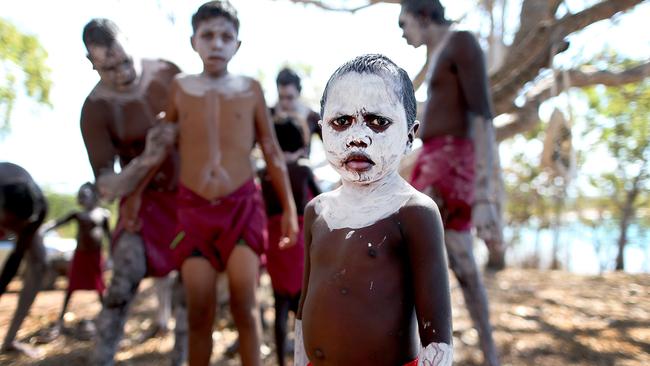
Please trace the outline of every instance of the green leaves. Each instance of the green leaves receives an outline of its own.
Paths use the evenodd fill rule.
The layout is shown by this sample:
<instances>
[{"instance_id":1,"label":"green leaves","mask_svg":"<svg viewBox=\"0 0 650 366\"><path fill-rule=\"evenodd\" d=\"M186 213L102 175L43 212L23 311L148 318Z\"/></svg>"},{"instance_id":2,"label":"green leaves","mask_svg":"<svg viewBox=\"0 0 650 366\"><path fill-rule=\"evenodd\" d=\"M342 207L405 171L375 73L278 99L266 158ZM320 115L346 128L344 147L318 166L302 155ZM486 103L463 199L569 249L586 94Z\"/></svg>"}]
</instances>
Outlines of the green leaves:
<instances>
[{"instance_id":1,"label":"green leaves","mask_svg":"<svg viewBox=\"0 0 650 366\"><path fill-rule=\"evenodd\" d=\"M12 24L7 20L0 18L0 134L8 130L11 112L19 90L18 80L22 80L25 93L39 103L50 105L49 95L51 87L50 68L46 65L47 53L35 36L23 34Z\"/></svg>"}]
</instances>

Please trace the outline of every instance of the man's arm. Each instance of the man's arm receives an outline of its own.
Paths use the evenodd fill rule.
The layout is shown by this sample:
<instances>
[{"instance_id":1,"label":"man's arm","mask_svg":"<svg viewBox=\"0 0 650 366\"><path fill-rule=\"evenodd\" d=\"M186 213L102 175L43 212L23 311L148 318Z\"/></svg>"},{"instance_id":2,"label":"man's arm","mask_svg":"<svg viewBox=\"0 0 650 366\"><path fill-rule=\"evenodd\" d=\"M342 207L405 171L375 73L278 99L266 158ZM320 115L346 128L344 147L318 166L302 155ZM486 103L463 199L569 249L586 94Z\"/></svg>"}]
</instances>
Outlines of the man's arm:
<instances>
[{"instance_id":1,"label":"man's arm","mask_svg":"<svg viewBox=\"0 0 650 366\"><path fill-rule=\"evenodd\" d=\"M309 363L304 344L302 324L302 311L305 299L308 292L310 269L310 250L312 237L311 234L311 228L315 218L315 212L313 204L314 200L306 206L304 213L304 223L303 227L304 241L304 268L302 290L296 315L295 330L294 365L299 366L305 366Z\"/></svg>"},{"instance_id":2,"label":"man's arm","mask_svg":"<svg viewBox=\"0 0 650 366\"><path fill-rule=\"evenodd\" d=\"M266 105L261 87L258 82L252 81L252 87L257 99L257 103L255 109L255 117L256 138L262 150L272 184L280 201L283 208L282 225L282 237L280 247L293 246L296 242L298 230L297 214L283 153L279 147Z\"/></svg>"},{"instance_id":3,"label":"man's arm","mask_svg":"<svg viewBox=\"0 0 650 366\"><path fill-rule=\"evenodd\" d=\"M142 179L153 165L158 162L157 157L146 154L147 150L140 156L133 159L123 168L119 174L115 173L113 165L118 154L117 150L113 143L109 127L110 117L108 102L94 101L87 99L82 109L81 118L81 130L91 166L97 181L97 187L101 197L109 201L126 195L132 191Z\"/></svg>"},{"instance_id":4,"label":"man's arm","mask_svg":"<svg viewBox=\"0 0 650 366\"><path fill-rule=\"evenodd\" d=\"M492 121L492 111L486 67L482 50L474 36L468 32L456 32L452 41L453 47L454 63L457 68L458 76L462 92L472 118L472 134L474 138L477 161L477 184L476 201L488 200L490 195L490 176L492 172L494 136L489 132L493 130Z\"/></svg>"},{"instance_id":5,"label":"man's arm","mask_svg":"<svg viewBox=\"0 0 650 366\"><path fill-rule=\"evenodd\" d=\"M448 285L447 264L444 246L443 228L439 212L433 201L423 196L418 196L416 204L405 207L400 210L400 219L402 230L402 234L407 245L410 266L412 274L416 314L418 321L420 340L423 348L418 356L418 365L448 366L452 365L452 336L450 290Z\"/></svg>"},{"instance_id":6,"label":"man's arm","mask_svg":"<svg viewBox=\"0 0 650 366\"><path fill-rule=\"evenodd\" d=\"M474 201L473 219L479 237L487 240L498 234L497 214L491 181L491 177L494 170L496 146L496 142L492 118L492 111L486 67L482 50L473 35L467 32L457 32L453 40L455 60L462 91L472 117L472 134L475 148L476 166L475 203Z\"/></svg>"}]
</instances>

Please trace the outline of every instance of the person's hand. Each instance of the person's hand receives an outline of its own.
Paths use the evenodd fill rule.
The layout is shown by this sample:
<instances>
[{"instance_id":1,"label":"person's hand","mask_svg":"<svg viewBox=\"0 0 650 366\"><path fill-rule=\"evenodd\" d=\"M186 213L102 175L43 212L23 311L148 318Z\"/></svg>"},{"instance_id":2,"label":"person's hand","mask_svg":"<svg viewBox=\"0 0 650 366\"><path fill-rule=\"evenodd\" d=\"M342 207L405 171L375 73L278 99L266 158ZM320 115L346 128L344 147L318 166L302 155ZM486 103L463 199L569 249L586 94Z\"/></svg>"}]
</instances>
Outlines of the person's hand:
<instances>
[{"instance_id":1,"label":"person's hand","mask_svg":"<svg viewBox=\"0 0 650 366\"><path fill-rule=\"evenodd\" d=\"M142 155L145 158L155 163L160 163L167 155L176 141L177 135L177 128L174 124L161 122L149 129L146 139L145 149Z\"/></svg>"},{"instance_id":2,"label":"person's hand","mask_svg":"<svg viewBox=\"0 0 650 366\"><path fill-rule=\"evenodd\" d=\"M484 241L489 241L498 238L499 236L497 231L499 230L497 212L495 205L492 202L482 201L476 203L473 208L472 215L472 220L477 232L477 236Z\"/></svg>"},{"instance_id":3,"label":"person's hand","mask_svg":"<svg viewBox=\"0 0 650 366\"><path fill-rule=\"evenodd\" d=\"M286 210L283 212L281 224L282 234L279 245L279 249L285 249L291 247L297 243L297 238L299 230L298 222L297 217L295 210Z\"/></svg>"}]
</instances>

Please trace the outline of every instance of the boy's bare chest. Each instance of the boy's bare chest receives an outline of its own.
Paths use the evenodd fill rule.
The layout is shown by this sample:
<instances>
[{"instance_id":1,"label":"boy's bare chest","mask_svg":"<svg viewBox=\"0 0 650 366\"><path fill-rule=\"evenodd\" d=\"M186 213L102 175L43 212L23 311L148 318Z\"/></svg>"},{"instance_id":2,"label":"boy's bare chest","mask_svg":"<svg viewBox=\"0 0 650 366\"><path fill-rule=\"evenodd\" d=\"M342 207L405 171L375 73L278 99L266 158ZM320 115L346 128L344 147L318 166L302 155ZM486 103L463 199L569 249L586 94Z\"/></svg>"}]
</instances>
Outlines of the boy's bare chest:
<instances>
[{"instance_id":1,"label":"boy's bare chest","mask_svg":"<svg viewBox=\"0 0 650 366\"><path fill-rule=\"evenodd\" d=\"M392 217L387 217L367 227L356 229L342 228L344 229L329 230L323 220L317 220L313 226L310 250L310 256L312 267L329 268L337 270L349 268L362 272L373 272L385 270L390 264L399 265L406 258L406 252L399 227L399 222Z\"/></svg>"}]
</instances>

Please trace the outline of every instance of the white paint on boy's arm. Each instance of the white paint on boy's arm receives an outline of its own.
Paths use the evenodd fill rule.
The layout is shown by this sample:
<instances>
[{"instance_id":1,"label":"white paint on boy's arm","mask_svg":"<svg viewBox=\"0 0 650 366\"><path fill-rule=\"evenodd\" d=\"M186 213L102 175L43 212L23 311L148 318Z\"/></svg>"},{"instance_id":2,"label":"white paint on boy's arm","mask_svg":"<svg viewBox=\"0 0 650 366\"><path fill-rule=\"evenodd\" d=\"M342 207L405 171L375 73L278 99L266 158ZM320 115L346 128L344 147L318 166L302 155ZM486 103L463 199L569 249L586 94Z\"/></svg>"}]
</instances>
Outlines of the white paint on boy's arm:
<instances>
[{"instance_id":1,"label":"white paint on boy's arm","mask_svg":"<svg viewBox=\"0 0 650 366\"><path fill-rule=\"evenodd\" d=\"M304 366L308 365L309 361L307 357L306 352L304 345L302 326L302 321L296 318L295 324L295 328L294 332L295 334L294 357L294 366Z\"/></svg>"},{"instance_id":2,"label":"white paint on boy's arm","mask_svg":"<svg viewBox=\"0 0 650 366\"><path fill-rule=\"evenodd\" d=\"M418 366L451 366L453 362L453 346L445 343L431 343L426 347L421 350L418 356Z\"/></svg>"}]
</instances>

